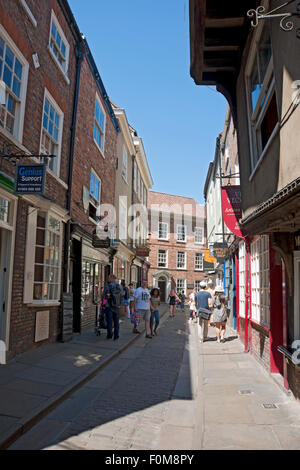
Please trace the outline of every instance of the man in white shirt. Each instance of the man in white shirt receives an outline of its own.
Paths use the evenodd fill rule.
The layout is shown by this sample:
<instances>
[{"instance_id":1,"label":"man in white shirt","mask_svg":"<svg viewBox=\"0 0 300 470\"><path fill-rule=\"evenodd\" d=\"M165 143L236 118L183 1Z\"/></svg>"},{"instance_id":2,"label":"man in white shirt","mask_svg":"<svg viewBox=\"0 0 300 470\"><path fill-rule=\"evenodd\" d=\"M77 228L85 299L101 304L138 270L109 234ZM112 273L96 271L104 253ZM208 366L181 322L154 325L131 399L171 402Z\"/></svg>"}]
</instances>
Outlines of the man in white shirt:
<instances>
[{"instance_id":1,"label":"man in white shirt","mask_svg":"<svg viewBox=\"0 0 300 470\"><path fill-rule=\"evenodd\" d=\"M150 326L151 313L150 308L150 292L148 289L148 285L147 281L143 281L142 286L135 290L134 297L134 310L139 312L141 316L143 315L145 321L146 333L146 338L152 339L151 331Z\"/></svg>"}]
</instances>

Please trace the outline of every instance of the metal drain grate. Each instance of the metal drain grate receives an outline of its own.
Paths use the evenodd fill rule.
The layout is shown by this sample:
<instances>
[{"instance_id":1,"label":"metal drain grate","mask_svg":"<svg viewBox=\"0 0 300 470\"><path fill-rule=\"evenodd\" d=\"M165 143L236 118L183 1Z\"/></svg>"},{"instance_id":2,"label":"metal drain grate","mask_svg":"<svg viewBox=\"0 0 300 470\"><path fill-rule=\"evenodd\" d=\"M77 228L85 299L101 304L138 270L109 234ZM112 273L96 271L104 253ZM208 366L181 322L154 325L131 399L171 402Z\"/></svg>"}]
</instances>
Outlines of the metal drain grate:
<instances>
[{"instance_id":1,"label":"metal drain grate","mask_svg":"<svg viewBox=\"0 0 300 470\"><path fill-rule=\"evenodd\" d=\"M239 390L239 391L238 393L242 395L249 395L253 394L253 391L249 390Z\"/></svg>"},{"instance_id":2,"label":"metal drain grate","mask_svg":"<svg viewBox=\"0 0 300 470\"><path fill-rule=\"evenodd\" d=\"M278 406L276 404L270 403L266 403L262 404L263 408L268 409L278 409Z\"/></svg>"}]
</instances>

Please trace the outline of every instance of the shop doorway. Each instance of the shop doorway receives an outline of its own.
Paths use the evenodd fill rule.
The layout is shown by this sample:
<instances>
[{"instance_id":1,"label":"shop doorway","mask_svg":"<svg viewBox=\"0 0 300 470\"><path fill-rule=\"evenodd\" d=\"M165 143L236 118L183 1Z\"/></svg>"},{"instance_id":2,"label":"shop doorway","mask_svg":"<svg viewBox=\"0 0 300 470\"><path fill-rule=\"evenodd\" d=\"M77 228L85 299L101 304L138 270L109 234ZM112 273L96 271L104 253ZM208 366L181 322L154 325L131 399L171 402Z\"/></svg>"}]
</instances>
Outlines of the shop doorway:
<instances>
[{"instance_id":1,"label":"shop doorway","mask_svg":"<svg viewBox=\"0 0 300 470\"><path fill-rule=\"evenodd\" d=\"M81 333L81 307L82 285L82 251L81 242L73 238L72 245L72 253L71 262L72 266L71 268L72 278L71 291L73 295L73 333Z\"/></svg>"},{"instance_id":2,"label":"shop doorway","mask_svg":"<svg viewBox=\"0 0 300 470\"><path fill-rule=\"evenodd\" d=\"M9 271L10 254L11 244L11 232L3 228L0 228L0 340L5 341L6 337L6 319L8 303L8 293Z\"/></svg>"}]
</instances>

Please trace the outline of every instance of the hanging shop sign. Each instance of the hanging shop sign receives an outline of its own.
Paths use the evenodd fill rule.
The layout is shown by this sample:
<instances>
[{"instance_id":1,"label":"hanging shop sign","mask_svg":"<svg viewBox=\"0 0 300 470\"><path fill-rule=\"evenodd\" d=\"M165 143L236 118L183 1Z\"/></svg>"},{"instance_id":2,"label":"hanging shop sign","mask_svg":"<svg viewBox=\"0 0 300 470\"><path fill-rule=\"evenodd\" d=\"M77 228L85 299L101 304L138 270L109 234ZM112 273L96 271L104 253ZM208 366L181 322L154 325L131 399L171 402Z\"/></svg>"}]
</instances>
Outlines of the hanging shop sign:
<instances>
[{"instance_id":1,"label":"hanging shop sign","mask_svg":"<svg viewBox=\"0 0 300 470\"><path fill-rule=\"evenodd\" d=\"M141 247L137 247L135 251L136 251L136 256L141 257L148 257L150 253L150 248L146 246L139 246Z\"/></svg>"},{"instance_id":2,"label":"hanging shop sign","mask_svg":"<svg viewBox=\"0 0 300 470\"><path fill-rule=\"evenodd\" d=\"M235 235L241 238L244 238L239 222L242 217L241 197L240 186L222 186L222 198L223 218L226 225L231 232Z\"/></svg>"},{"instance_id":3,"label":"hanging shop sign","mask_svg":"<svg viewBox=\"0 0 300 470\"><path fill-rule=\"evenodd\" d=\"M111 241L109 237L105 238L100 238L96 235L98 234L94 234L93 236L93 240L92 244L94 248L109 248L111 243Z\"/></svg>"},{"instance_id":4,"label":"hanging shop sign","mask_svg":"<svg viewBox=\"0 0 300 470\"><path fill-rule=\"evenodd\" d=\"M46 164L37 164L33 165L29 164L22 165L17 163L16 168L15 183L14 190L15 194L25 195L26 194L32 195L33 194L44 194L45 190L46 170Z\"/></svg>"},{"instance_id":5,"label":"hanging shop sign","mask_svg":"<svg viewBox=\"0 0 300 470\"><path fill-rule=\"evenodd\" d=\"M225 243L215 243L213 246L213 251L214 255L217 260L218 263L221 263L225 261L228 256L228 245Z\"/></svg>"},{"instance_id":6,"label":"hanging shop sign","mask_svg":"<svg viewBox=\"0 0 300 470\"><path fill-rule=\"evenodd\" d=\"M210 250L211 249L205 249L204 252L205 253L204 256L204 262L206 262L212 264L216 263L217 261L217 259L213 256L211 255Z\"/></svg>"}]
</instances>

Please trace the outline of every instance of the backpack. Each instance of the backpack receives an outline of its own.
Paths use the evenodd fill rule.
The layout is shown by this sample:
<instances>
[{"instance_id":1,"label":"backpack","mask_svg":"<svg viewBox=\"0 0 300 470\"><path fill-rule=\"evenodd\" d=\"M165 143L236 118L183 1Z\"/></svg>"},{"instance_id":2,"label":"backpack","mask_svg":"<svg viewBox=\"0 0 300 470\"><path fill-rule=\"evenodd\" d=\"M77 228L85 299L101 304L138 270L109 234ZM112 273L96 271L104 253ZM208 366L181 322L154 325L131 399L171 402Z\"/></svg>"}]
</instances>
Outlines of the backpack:
<instances>
[{"instance_id":1,"label":"backpack","mask_svg":"<svg viewBox=\"0 0 300 470\"><path fill-rule=\"evenodd\" d=\"M113 285L109 285L109 290L110 296L109 301L110 307L120 308L118 307L120 307L122 302L121 303L122 298L121 294L122 290L120 286L117 284L111 284Z\"/></svg>"}]
</instances>

